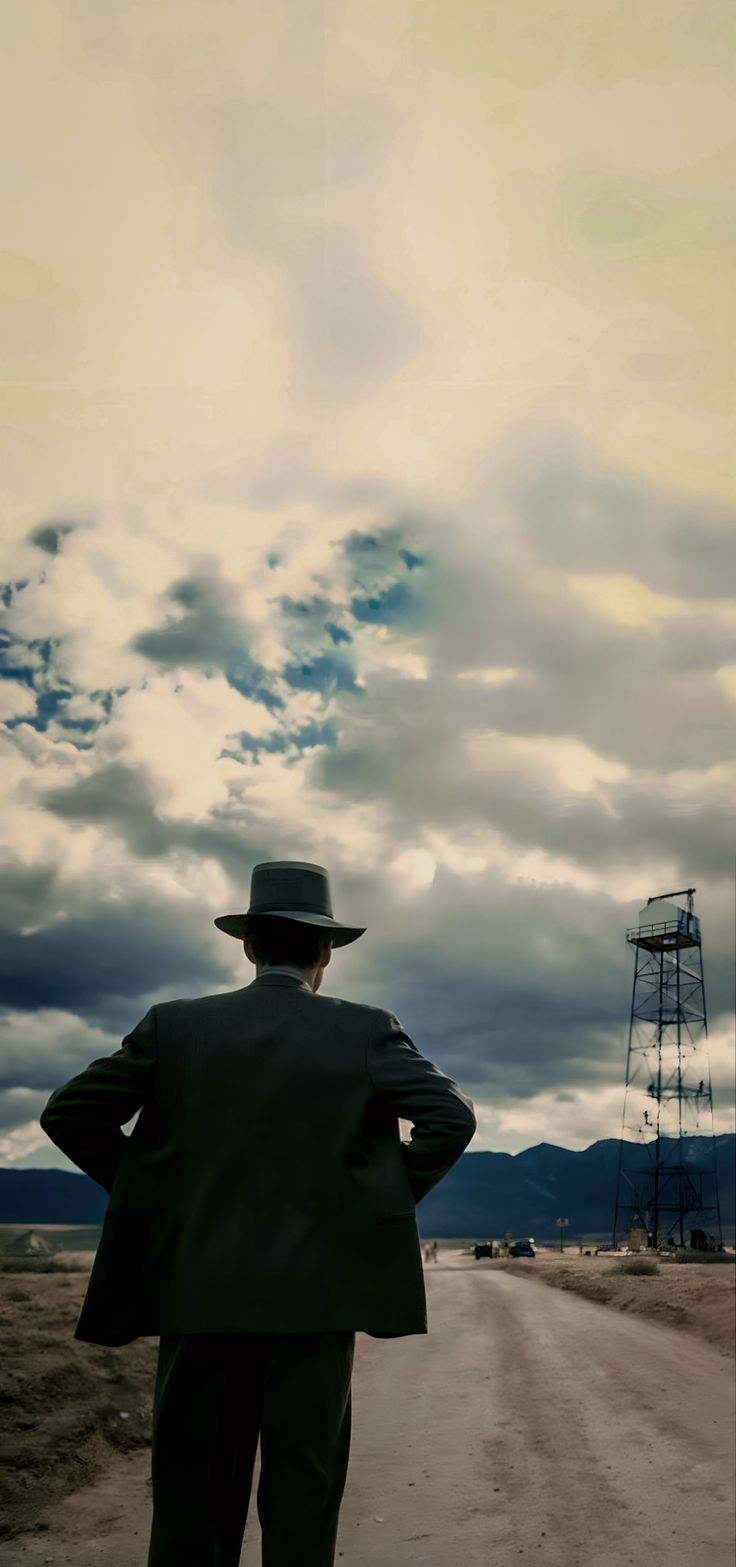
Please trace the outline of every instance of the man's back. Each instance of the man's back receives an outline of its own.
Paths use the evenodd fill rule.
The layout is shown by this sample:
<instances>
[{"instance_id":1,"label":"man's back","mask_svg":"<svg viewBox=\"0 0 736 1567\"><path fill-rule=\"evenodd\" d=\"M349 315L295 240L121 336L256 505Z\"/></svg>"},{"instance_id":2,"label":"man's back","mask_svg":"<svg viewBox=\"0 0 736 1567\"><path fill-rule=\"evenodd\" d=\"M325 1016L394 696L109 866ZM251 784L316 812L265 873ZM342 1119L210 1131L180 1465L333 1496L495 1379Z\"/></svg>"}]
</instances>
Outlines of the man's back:
<instances>
[{"instance_id":1,"label":"man's back","mask_svg":"<svg viewBox=\"0 0 736 1567\"><path fill-rule=\"evenodd\" d=\"M99 1059L51 1096L40 1119L52 1140L111 1194L75 1338L121 1345L141 1335L160 1336L154 1396L151 1467L153 1514L147 1567L239 1562L258 1446L261 1454L258 1501L263 1561L274 1567L334 1567L339 1511L348 1468L352 1419L351 1382L356 1330L386 1338L428 1332L423 1274L414 1205L448 1171L476 1131L472 1104L454 1082L421 1055L392 1013L318 994L331 954L366 932L334 918L327 870L309 862L271 861L254 866L248 910L215 918L216 927L242 944L258 975L250 986L226 994L154 1005L113 1055ZM414 1123L409 1145L399 1141L399 1117ZM140 1111L130 1139L121 1130Z\"/></svg>"},{"instance_id":2,"label":"man's back","mask_svg":"<svg viewBox=\"0 0 736 1567\"><path fill-rule=\"evenodd\" d=\"M114 1056L94 1064L49 1100L41 1123L63 1147L64 1119L79 1131L81 1099L98 1115L105 1098L118 1105L128 1092L142 1108L130 1139L123 1139L106 1218L76 1336L98 1342L123 1343L141 1334L359 1330L387 1336L427 1332L423 1271L414 1215L415 1202L440 1179L472 1137L476 1125L471 1103L452 1081L422 1057L390 1012L317 994L298 976L265 970L249 986L225 994L155 1005ZM414 1121L412 1145L399 1142L398 1116Z\"/></svg>"}]
</instances>

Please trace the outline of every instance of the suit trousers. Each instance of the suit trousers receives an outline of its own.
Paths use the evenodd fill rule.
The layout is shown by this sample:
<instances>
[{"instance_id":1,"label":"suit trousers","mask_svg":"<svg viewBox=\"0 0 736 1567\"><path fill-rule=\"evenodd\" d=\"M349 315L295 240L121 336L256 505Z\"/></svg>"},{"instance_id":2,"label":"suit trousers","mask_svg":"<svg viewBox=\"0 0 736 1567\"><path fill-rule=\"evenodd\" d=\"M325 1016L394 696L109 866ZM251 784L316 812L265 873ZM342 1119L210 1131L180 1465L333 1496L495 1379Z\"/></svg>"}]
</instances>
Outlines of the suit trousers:
<instances>
[{"instance_id":1,"label":"suit trousers","mask_svg":"<svg viewBox=\"0 0 736 1567\"><path fill-rule=\"evenodd\" d=\"M260 1438L261 1467L256 1506L261 1527L263 1567L334 1567L339 1512L347 1476L351 1431L351 1388L355 1331L317 1333L163 1334L160 1339L154 1394L151 1467L153 1508L148 1567L238 1567L252 1489L255 1456Z\"/></svg>"}]
</instances>

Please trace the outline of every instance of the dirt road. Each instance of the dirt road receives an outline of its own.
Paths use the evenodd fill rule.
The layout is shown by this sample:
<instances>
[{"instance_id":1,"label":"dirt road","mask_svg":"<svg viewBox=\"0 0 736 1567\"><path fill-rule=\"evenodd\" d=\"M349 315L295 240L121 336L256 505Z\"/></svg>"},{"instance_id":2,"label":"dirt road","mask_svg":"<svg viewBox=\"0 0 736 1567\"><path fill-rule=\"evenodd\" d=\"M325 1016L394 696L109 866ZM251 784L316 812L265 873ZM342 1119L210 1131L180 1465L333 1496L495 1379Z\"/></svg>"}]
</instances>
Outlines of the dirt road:
<instances>
[{"instance_id":1,"label":"dirt road","mask_svg":"<svg viewBox=\"0 0 736 1567\"><path fill-rule=\"evenodd\" d=\"M733 1557L733 1369L723 1355L680 1334L450 1254L427 1268L430 1334L381 1343L359 1334L356 1342L351 1463L337 1547L347 1567L505 1567L523 1559L547 1567L688 1567L730 1567ZM69 1498L48 1517L50 1528L3 1544L3 1567L74 1563L74 1567L145 1567L150 1518L149 1457L147 1452L122 1459L103 1481ZM260 1547L254 1498L240 1567L260 1567Z\"/></svg>"}]
</instances>

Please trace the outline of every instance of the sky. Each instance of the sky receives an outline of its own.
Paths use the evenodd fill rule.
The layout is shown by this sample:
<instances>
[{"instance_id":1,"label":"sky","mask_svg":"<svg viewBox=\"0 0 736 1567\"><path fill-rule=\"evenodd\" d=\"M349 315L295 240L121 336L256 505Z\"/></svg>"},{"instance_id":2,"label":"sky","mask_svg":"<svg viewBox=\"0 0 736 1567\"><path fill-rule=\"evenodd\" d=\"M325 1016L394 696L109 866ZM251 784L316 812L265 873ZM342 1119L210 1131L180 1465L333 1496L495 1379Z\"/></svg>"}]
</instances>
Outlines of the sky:
<instances>
[{"instance_id":1,"label":"sky","mask_svg":"<svg viewBox=\"0 0 736 1567\"><path fill-rule=\"evenodd\" d=\"M624 936L649 896L694 885L703 932L716 1129L732 1128L736 630L733 431L733 11L721 0L652 0L638 8L602 0L274 0L268 8L234 1L28 0L2 17L2 452L0 745L5 801L0 827L0 1164L70 1166L37 1125L50 1091L119 1043L152 1003L247 985L254 971L213 917L246 909L252 865L266 858L309 860L329 867L336 915L367 933L332 958L323 991L394 1010L418 1047L473 1097L479 1125L471 1149L519 1150L544 1140L576 1149L620 1133L633 956Z\"/></svg>"}]
</instances>

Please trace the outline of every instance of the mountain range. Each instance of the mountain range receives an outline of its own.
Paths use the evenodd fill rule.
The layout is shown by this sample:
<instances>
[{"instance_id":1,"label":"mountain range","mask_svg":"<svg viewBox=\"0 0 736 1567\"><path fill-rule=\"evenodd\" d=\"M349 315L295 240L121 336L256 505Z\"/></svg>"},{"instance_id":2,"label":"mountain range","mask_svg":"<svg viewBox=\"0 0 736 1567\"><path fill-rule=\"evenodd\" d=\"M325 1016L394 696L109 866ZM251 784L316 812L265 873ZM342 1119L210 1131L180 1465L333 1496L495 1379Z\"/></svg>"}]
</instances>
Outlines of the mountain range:
<instances>
[{"instance_id":1,"label":"mountain range","mask_svg":"<svg viewBox=\"0 0 736 1567\"><path fill-rule=\"evenodd\" d=\"M567 1217L566 1239L607 1239L611 1236L619 1154L618 1139L602 1140L579 1152L543 1143L519 1153L477 1152L464 1153L447 1175L417 1206L418 1229L423 1237L499 1239L507 1232L548 1240L558 1239L557 1217ZM0 1167L0 1224L102 1224L108 1200L106 1191L86 1175L50 1168L13 1169ZM736 1136L725 1134L715 1138L722 1223L727 1239L734 1228ZM710 1164L712 1149L711 1139L694 1137L683 1140L684 1160L695 1168Z\"/></svg>"}]
</instances>

